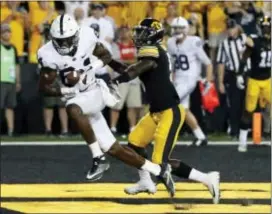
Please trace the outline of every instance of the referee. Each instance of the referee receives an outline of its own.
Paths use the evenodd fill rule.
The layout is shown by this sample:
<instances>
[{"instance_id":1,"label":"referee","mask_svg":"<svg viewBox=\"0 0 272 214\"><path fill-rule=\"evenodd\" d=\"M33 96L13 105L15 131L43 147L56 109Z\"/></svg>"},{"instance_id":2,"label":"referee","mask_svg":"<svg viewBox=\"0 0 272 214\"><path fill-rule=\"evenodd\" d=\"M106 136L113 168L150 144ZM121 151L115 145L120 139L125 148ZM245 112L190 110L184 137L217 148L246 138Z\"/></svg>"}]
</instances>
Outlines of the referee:
<instances>
[{"instance_id":1,"label":"referee","mask_svg":"<svg viewBox=\"0 0 272 214\"><path fill-rule=\"evenodd\" d=\"M228 37L220 43L217 54L216 61L218 65L218 72L219 90L220 94L226 94L227 101L227 105L229 110L229 122L230 134L234 141L238 138L240 120L243 108L245 92L237 88L236 83L236 72L238 72L242 53L245 49L247 36L243 32L242 28L237 24L235 20L229 19L227 22L227 29Z\"/></svg>"}]
</instances>

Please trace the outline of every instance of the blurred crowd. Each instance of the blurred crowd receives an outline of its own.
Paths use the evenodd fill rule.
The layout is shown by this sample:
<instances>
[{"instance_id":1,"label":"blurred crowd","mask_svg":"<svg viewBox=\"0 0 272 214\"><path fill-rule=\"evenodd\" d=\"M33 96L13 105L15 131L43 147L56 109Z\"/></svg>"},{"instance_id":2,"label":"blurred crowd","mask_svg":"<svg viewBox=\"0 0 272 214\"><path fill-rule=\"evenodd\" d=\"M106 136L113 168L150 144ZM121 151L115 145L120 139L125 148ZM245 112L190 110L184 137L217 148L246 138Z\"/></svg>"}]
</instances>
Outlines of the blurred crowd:
<instances>
[{"instance_id":1,"label":"blurred crowd","mask_svg":"<svg viewBox=\"0 0 272 214\"><path fill-rule=\"evenodd\" d=\"M189 21L190 27L189 34L201 37L205 42L205 49L214 63L216 60L217 49L219 45L227 36L227 20L230 18L236 22L242 28L244 33L248 35L258 33L257 22L258 17L264 14L271 16L271 2L261 1L237 1L233 2L229 1L211 2L199 1L186 1L174 2L166 1L162 2L146 1L142 2L132 1L121 2L115 1L108 2L104 1L97 2L91 1L31 1L27 2L21 1L1 1L1 24L8 24L11 32L11 42L16 49L18 57L18 64L28 63L37 64L37 58L36 53L39 47L49 39L49 35L50 23L58 14L67 13L74 16L79 25L88 25L94 29L98 36L109 48L115 58L129 64L135 62L136 58L136 50L131 39L131 28L144 18L151 17L160 20L163 24L165 28L165 43L171 34L171 30L170 25L173 19L178 16L183 16ZM131 130L143 113L143 107L145 103L144 95L141 90L140 81L137 79L124 86L121 90L124 100L110 112L110 125L113 132L117 131L117 123L121 109L126 105L128 109L127 114L130 129ZM66 135L68 131L67 122L67 116L62 108L65 106L58 101L46 101L45 110L45 124L47 133L51 135L51 126L53 114L50 110L53 105L59 106L62 125L62 133ZM96 74L101 78L109 78L108 70L103 69Z\"/></svg>"}]
</instances>

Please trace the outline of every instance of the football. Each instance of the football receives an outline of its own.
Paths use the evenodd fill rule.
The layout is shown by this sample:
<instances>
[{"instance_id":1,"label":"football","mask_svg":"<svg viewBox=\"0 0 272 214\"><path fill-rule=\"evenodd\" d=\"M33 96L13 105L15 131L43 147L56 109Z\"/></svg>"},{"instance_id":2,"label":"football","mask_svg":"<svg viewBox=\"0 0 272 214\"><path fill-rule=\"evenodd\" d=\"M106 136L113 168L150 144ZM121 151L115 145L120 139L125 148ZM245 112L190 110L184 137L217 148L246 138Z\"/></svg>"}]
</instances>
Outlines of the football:
<instances>
[{"instance_id":1,"label":"football","mask_svg":"<svg viewBox=\"0 0 272 214\"><path fill-rule=\"evenodd\" d=\"M42 74L41 76L46 83L47 84L52 84L55 80L57 76L57 72L55 71L49 71L51 72L46 72L42 73Z\"/></svg>"},{"instance_id":2,"label":"football","mask_svg":"<svg viewBox=\"0 0 272 214\"><path fill-rule=\"evenodd\" d=\"M65 79L66 84L70 86L71 87L72 87L77 84L80 78L80 74L76 71L72 71L68 73Z\"/></svg>"}]
</instances>

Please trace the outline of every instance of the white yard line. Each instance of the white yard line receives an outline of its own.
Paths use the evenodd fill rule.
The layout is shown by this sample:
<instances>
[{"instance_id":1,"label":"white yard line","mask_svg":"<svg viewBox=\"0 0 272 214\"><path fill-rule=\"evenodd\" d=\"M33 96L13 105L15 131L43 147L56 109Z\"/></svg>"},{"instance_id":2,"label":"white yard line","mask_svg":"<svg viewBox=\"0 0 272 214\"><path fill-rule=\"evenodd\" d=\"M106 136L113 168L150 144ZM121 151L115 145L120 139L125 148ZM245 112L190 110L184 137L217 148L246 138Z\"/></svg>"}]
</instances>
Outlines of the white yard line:
<instances>
[{"instance_id":1,"label":"white yard line","mask_svg":"<svg viewBox=\"0 0 272 214\"><path fill-rule=\"evenodd\" d=\"M0 145L3 146L50 146L54 145L63 146L70 146L68 145L79 146L85 145L87 144L83 141L39 141L34 141L30 142L20 141L13 142L3 141ZM210 141L209 144L210 146L231 145L238 145L238 141L233 141L235 142L229 141ZM176 145L183 146L187 146L191 144L193 142L189 141L178 141ZM264 141L260 144L263 145L271 145L271 142L269 141ZM127 141L120 141L121 144L127 144ZM253 145L253 142L248 142L248 145Z\"/></svg>"}]
</instances>

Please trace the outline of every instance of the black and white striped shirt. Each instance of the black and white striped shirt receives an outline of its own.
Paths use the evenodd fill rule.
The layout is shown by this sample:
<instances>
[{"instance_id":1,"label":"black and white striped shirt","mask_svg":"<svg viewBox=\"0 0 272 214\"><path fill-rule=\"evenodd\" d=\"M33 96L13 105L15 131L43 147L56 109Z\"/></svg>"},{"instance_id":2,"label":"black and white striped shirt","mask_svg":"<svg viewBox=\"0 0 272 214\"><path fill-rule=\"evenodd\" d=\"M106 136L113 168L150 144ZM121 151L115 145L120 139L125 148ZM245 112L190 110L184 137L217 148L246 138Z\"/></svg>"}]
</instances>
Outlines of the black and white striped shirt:
<instances>
[{"instance_id":1,"label":"black and white striped shirt","mask_svg":"<svg viewBox=\"0 0 272 214\"><path fill-rule=\"evenodd\" d=\"M219 64L224 64L227 71L238 72L241 58L242 58L242 55L246 48L246 41L247 37L246 34L241 34L235 39L229 38L229 37L222 41L219 46L217 54L216 62ZM248 62L246 68L245 66L245 71L247 71L250 67L250 63Z\"/></svg>"}]
</instances>

